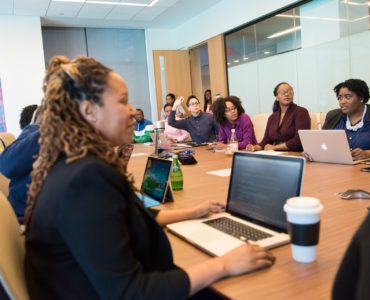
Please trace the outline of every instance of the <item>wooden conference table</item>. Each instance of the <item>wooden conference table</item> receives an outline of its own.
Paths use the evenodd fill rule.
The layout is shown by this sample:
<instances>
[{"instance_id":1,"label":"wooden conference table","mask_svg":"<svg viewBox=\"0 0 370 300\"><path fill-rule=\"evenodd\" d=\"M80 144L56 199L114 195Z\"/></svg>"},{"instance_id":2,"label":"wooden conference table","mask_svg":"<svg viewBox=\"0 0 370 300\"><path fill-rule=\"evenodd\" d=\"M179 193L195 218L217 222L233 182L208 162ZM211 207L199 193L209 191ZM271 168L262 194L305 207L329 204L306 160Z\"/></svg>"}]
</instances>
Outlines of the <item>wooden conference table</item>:
<instances>
[{"instance_id":1,"label":"wooden conference table","mask_svg":"<svg viewBox=\"0 0 370 300\"><path fill-rule=\"evenodd\" d=\"M273 267L253 273L224 279L217 282L212 287L224 295L234 299L329 299L334 278L343 255L353 235L368 212L367 208L370 204L370 200L342 200L335 193L351 189L359 189L370 190L370 173L360 172L361 165L354 166L318 163L307 163L305 168L302 195L318 197L325 207L322 213L320 238L317 261L309 264L303 264L293 261L290 251L290 245L285 245L271 250L277 259ZM207 151L205 147L197 147L195 156L198 161L198 165L182 166L184 181L184 191L174 192L175 202L162 205L162 209L187 208L208 201L226 202L229 177L222 177L208 174L205 172L230 168L232 159L224 154ZM175 263L182 267L188 266L207 260L209 256L186 242L167 232L173 250ZM141 183L147 158L143 153L152 153L154 148L142 145L136 145L129 164L129 171L134 175L138 188Z\"/></svg>"}]
</instances>

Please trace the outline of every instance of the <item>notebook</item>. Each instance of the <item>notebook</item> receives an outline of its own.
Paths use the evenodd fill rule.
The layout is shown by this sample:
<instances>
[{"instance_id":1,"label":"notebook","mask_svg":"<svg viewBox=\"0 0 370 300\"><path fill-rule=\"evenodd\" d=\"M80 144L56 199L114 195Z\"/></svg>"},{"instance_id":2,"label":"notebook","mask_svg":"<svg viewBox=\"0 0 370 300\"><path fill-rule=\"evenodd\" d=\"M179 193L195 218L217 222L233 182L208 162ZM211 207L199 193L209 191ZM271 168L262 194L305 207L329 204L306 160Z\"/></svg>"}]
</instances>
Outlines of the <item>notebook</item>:
<instances>
[{"instance_id":1,"label":"notebook","mask_svg":"<svg viewBox=\"0 0 370 300\"><path fill-rule=\"evenodd\" d=\"M286 216L283 210L283 206L288 198L300 195L305 160L301 157L277 156L266 155L244 152L236 152L233 157L227 200L226 212L212 215L208 218L184 221L167 225L169 231L198 247L211 255L220 256L246 242L255 243L267 248L272 248L289 242L289 237L287 233L287 227ZM250 226L255 233L251 234L247 232L250 228L234 229L240 224ZM226 233L213 227L226 225L230 227L225 229Z\"/></svg>"},{"instance_id":2,"label":"notebook","mask_svg":"<svg viewBox=\"0 0 370 300\"><path fill-rule=\"evenodd\" d=\"M301 141L304 151L312 157L315 162L335 163L340 164L355 164L365 161L363 160L353 161L350 148L348 143L347 136L344 130L298 130Z\"/></svg>"},{"instance_id":3,"label":"notebook","mask_svg":"<svg viewBox=\"0 0 370 300\"><path fill-rule=\"evenodd\" d=\"M147 162L142 183L140 191L139 198L143 200L146 207L156 206L166 201L173 201L172 192L169 183L169 177L172 165L172 161L149 156Z\"/></svg>"}]
</instances>

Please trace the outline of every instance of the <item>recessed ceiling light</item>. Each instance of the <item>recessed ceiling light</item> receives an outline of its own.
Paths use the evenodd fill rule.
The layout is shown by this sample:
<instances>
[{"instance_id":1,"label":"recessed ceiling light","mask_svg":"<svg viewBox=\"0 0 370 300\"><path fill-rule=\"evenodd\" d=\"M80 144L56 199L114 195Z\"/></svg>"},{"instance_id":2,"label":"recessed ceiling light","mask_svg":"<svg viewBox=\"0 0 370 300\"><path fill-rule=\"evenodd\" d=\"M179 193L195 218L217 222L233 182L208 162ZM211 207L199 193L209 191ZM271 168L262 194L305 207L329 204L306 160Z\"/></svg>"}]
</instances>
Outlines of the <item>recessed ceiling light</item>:
<instances>
[{"instance_id":1,"label":"recessed ceiling light","mask_svg":"<svg viewBox=\"0 0 370 300\"><path fill-rule=\"evenodd\" d=\"M83 3L86 1L84 0L52 0L52 2L72 2Z\"/></svg>"},{"instance_id":2,"label":"recessed ceiling light","mask_svg":"<svg viewBox=\"0 0 370 300\"><path fill-rule=\"evenodd\" d=\"M265 55L270 54L270 51L265 51L263 52Z\"/></svg>"},{"instance_id":3,"label":"recessed ceiling light","mask_svg":"<svg viewBox=\"0 0 370 300\"><path fill-rule=\"evenodd\" d=\"M90 0L51 0L54 2L71 2L82 3L93 4L110 5L129 6L147 7L151 7L155 5L159 0L154 0L150 3L149 4L141 3L122 2L112 1L108 1Z\"/></svg>"},{"instance_id":4,"label":"recessed ceiling light","mask_svg":"<svg viewBox=\"0 0 370 300\"><path fill-rule=\"evenodd\" d=\"M239 63L239 61L240 60L236 59L235 58L234 63Z\"/></svg>"},{"instance_id":5,"label":"recessed ceiling light","mask_svg":"<svg viewBox=\"0 0 370 300\"><path fill-rule=\"evenodd\" d=\"M148 7L151 7L155 5L159 0L153 0L149 5L148 3Z\"/></svg>"},{"instance_id":6,"label":"recessed ceiling light","mask_svg":"<svg viewBox=\"0 0 370 300\"><path fill-rule=\"evenodd\" d=\"M295 27L294 27L278 32L271 35L267 37L269 39L279 37L293 32L297 31L301 29L301 26L297 26Z\"/></svg>"},{"instance_id":7,"label":"recessed ceiling light","mask_svg":"<svg viewBox=\"0 0 370 300\"><path fill-rule=\"evenodd\" d=\"M106 1L87 0L86 0L86 3L93 4L111 5L129 6L136 6L143 7L148 6L147 4L137 3L124 2Z\"/></svg>"},{"instance_id":8,"label":"recessed ceiling light","mask_svg":"<svg viewBox=\"0 0 370 300\"><path fill-rule=\"evenodd\" d=\"M232 64L229 62L227 62L228 67L230 65Z\"/></svg>"},{"instance_id":9,"label":"recessed ceiling light","mask_svg":"<svg viewBox=\"0 0 370 300\"><path fill-rule=\"evenodd\" d=\"M243 57L243 60L248 60L250 58L246 57Z\"/></svg>"}]
</instances>

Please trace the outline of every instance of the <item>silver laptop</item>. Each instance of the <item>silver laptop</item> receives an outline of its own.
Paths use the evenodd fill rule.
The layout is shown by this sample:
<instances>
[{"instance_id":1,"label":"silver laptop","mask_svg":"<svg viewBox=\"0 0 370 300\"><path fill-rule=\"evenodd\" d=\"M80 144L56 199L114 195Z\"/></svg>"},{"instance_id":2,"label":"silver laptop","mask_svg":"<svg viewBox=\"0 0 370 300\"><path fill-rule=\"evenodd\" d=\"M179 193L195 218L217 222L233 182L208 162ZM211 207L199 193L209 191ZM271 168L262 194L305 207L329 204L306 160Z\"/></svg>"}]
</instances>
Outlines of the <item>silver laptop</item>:
<instances>
[{"instance_id":1,"label":"silver laptop","mask_svg":"<svg viewBox=\"0 0 370 300\"><path fill-rule=\"evenodd\" d=\"M234 155L229 186L226 212L213 215L209 218L184 221L167 225L169 231L193 244L211 255L220 256L246 242L258 244L267 248L275 247L289 242L289 237L287 233L287 227L286 216L283 210L283 206L288 198L300 195L305 161L302 157L276 156L264 155L237 151Z\"/></svg>"},{"instance_id":2,"label":"silver laptop","mask_svg":"<svg viewBox=\"0 0 370 300\"><path fill-rule=\"evenodd\" d=\"M163 132L159 132L158 135L158 146L163 149L167 149L170 148L173 150L188 148L192 147L192 146L186 143L173 143L167 139L164 133ZM150 133L150 136L153 142L155 143L155 133Z\"/></svg>"},{"instance_id":3,"label":"silver laptop","mask_svg":"<svg viewBox=\"0 0 370 300\"><path fill-rule=\"evenodd\" d=\"M353 160L345 131L343 130L298 130L300 138L304 151L312 157L313 161L318 162L332 163L343 164L355 164L365 161L363 160L353 161Z\"/></svg>"},{"instance_id":4,"label":"silver laptop","mask_svg":"<svg viewBox=\"0 0 370 300\"><path fill-rule=\"evenodd\" d=\"M173 198L171 188L169 184L169 177L172 165L172 161L149 156L147 162L142 183L140 191L138 194L139 198L143 200L145 207L157 206L167 201L173 201Z\"/></svg>"}]
</instances>

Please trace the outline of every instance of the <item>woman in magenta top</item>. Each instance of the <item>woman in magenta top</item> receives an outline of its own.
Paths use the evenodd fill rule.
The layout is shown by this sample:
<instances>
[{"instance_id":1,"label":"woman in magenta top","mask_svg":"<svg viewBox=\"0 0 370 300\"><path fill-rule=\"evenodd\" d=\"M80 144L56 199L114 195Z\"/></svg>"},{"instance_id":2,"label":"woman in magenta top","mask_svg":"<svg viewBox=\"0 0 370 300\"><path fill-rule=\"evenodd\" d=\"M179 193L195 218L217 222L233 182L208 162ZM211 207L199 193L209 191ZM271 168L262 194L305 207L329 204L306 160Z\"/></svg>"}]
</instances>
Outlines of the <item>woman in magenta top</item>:
<instances>
[{"instance_id":1,"label":"woman in magenta top","mask_svg":"<svg viewBox=\"0 0 370 300\"><path fill-rule=\"evenodd\" d=\"M304 108L293 103L294 90L287 82L281 82L275 87L273 92L276 99L274 104L273 111L268 120L264 136L261 142L257 145L249 144L246 149L247 151L270 150L276 150L303 151L298 132L299 129L310 129L310 125L311 123L308 111Z\"/></svg>"},{"instance_id":2,"label":"woman in magenta top","mask_svg":"<svg viewBox=\"0 0 370 300\"><path fill-rule=\"evenodd\" d=\"M235 129L236 136L238 141L238 148L244 150L248 144L255 144L257 143L252 123L250 117L246 114L244 109L239 98L234 96L227 96L229 97L220 98L215 101L212 106L213 110L214 117L216 121L219 125L218 136L218 141L227 144L227 143L231 136L231 129Z\"/></svg>"}]
</instances>

